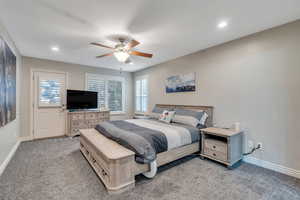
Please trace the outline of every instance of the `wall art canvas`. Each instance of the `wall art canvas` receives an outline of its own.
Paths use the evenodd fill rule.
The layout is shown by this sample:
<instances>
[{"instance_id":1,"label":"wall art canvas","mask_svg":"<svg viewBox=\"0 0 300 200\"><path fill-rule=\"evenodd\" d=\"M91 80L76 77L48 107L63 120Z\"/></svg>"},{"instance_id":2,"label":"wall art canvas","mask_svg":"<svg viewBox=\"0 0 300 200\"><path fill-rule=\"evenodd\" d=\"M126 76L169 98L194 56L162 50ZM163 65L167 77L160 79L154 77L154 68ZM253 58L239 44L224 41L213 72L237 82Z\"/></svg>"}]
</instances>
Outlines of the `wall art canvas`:
<instances>
[{"instance_id":1,"label":"wall art canvas","mask_svg":"<svg viewBox=\"0 0 300 200\"><path fill-rule=\"evenodd\" d=\"M168 77L166 81L166 91L167 93L182 92L191 92L195 91L196 88L195 73L190 73L188 74L172 76Z\"/></svg>"},{"instance_id":2,"label":"wall art canvas","mask_svg":"<svg viewBox=\"0 0 300 200\"><path fill-rule=\"evenodd\" d=\"M12 121L17 118L16 117L16 57L11 50L4 40L0 37L0 127L1 127Z\"/></svg>"}]
</instances>

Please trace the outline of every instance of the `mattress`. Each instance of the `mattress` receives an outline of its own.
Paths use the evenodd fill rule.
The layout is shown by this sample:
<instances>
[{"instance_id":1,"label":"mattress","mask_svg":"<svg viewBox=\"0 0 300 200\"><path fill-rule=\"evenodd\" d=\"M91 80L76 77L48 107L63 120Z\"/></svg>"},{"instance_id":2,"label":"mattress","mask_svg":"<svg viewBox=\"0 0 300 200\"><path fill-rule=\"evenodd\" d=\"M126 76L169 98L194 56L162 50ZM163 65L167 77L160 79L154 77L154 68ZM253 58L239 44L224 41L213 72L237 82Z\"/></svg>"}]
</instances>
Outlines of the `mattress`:
<instances>
[{"instance_id":1,"label":"mattress","mask_svg":"<svg viewBox=\"0 0 300 200\"><path fill-rule=\"evenodd\" d=\"M168 124L157 120L151 119L131 119L129 120L106 121L101 123L96 126L96 130L101 134L115 141L121 145L135 152L136 156L135 158L136 162L144 164L153 162L156 158L157 154L200 141L200 129L190 126L176 123L172 123Z\"/></svg>"}]
</instances>

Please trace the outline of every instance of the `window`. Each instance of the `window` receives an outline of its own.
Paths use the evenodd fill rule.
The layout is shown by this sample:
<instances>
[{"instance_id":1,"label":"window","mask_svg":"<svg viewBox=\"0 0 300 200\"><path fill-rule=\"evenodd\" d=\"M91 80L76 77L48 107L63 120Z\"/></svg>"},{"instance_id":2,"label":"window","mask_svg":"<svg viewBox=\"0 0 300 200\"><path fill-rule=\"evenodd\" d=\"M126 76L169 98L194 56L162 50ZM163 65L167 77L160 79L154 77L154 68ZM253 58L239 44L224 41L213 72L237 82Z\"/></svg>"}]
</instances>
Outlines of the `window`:
<instances>
[{"instance_id":1,"label":"window","mask_svg":"<svg viewBox=\"0 0 300 200\"><path fill-rule=\"evenodd\" d=\"M113 113L117 113L124 112L125 95L124 90L125 92L125 80L123 77L111 76L107 76L92 74L86 74L86 89L90 91L93 91L98 92L98 108L107 108Z\"/></svg>"},{"instance_id":2,"label":"window","mask_svg":"<svg viewBox=\"0 0 300 200\"><path fill-rule=\"evenodd\" d=\"M46 107L54 107L61 106L61 88L62 86L60 81L58 80L52 80L40 79L39 82L39 106Z\"/></svg>"},{"instance_id":3,"label":"window","mask_svg":"<svg viewBox=\"0 0 300 200\"><path fill-rule=\"evenodd\" d=\"M138 77L135 83L135 96L136 112L147 112L148 96L148 82L146 77L140 77L139 79Z\"/></svg>"}]
</instances>

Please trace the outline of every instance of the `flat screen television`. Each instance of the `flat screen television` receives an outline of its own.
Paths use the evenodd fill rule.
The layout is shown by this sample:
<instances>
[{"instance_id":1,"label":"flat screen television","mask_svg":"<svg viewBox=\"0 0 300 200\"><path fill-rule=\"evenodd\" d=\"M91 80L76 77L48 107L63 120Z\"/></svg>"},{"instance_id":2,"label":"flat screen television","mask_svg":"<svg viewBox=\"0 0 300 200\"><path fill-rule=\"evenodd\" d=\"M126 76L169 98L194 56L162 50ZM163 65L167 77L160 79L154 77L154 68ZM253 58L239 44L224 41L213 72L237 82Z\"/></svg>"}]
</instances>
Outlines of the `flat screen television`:
<instances>
[{"instance_id":1,"label":"flat screen television","mask_svg":"<svg viewBox=\"0 0 300 200\"><path fill-rule=\"evenodd\" d=\"M98 97L97 92L86 91L74 90L67 90L67 108L68 110L77 109L96 109L98 106Z\"/></svg>"}]
</instances>

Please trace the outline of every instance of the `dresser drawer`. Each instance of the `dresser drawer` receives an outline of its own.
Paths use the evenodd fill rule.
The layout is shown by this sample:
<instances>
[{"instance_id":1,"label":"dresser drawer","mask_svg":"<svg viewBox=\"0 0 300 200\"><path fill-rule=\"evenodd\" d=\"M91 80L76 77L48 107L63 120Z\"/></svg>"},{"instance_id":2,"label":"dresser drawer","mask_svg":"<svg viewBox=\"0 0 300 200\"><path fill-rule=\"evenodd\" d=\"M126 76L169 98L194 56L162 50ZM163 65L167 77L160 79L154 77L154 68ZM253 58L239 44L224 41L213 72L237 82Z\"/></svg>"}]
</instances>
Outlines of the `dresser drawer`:
<instances>
[{"instance_id":1,"label":"dresser drawer","mask_svg":"<svg viewBox=\"0 0 300 200\"><path fill-rule=\"evenodd\" d=\"M98 118L104 118L105 114L105 112L102 112L98 113Z\"/></svg>"},{"instance_id":2,"label":"dresser drawer","mask_svg":"<svg viewBox=\"0 0 300 200\"><path fill-rule=\"evenodd\" d=\"M204 146L205 148L220 152L227 154L227 143L225 142L213 139L205 139Z\"/></svg>"},{"instance_id":3,"label":"dresser drawer","mask_svg":"<svg viewBox=\"0 0 300 200\"><path fill-rule=\"evenodd\" d=\"M74 120L84 120L84 114L80 113L78 114L71 114L71 119Z\"/></svg>"},{"instance_id":4,"label":"dresser drawer","mask_svg":"<svg viewBox=\"0 0 300 200\"><path fill-rule=\"evenodd\" d=\"M71 128L70 135L71 136L80 135L80 128ZM81 127L81 129L82 129L82 128Z\"/></svg>"},{"instance_id":5,"label":"dresser drawer","mask_svg":"<svg viewBox=\"0 0 300 200\"><path fill-rule=\"evenodd\" d=\"M86 113L86 119L89 120L93 119L97 119L97 113Z\"/></svg>"},{"instance_id":6,"label":"dresser drawer","mask_svg":"<svg viewBox=\"0 0 300 200\"><path fill-rule=\"evenodd\" d=\"M227 162L228 158L227 160L227 153L219 152L220 151L215 151L209 148L204 148L204 154L209 156L215 159L222 161Z\"/></svg>"},{"instance_id":7,"label":"dresser drawer","mask_svg":"<svg viewBox=\"0 0 300 200\"><path fill-rule=\"evenodd\" d=\"M99 119L99 123L107 121L109 121L109 119L103 118L101 119Z\"/></svg>"},{"instance_id":8,"label":"dresser drawer","mask_svg":"<svg viewBox=\"0 0 300 200\"><path fill-rule=\"evenodd\" d=\"M71 128L86 128L86 125L84 120L72 120L71 123Z\"/></svg>"},{"instance_id":9,"label":"dresser drawer","mask_svg":"<svg viewBox=\"0 0 300 200\"><path fill-rule=\"evenodd\" d=\"M98 118L101 119L109 119L109 112L101 112L100 114L99 112Z\"/></svg>"},{"instance_id":10,"label":"dresser drawer","mask_svg":"<svg viewBox=\"0 0 300 200\"><path fill-rule=\"evenodd\" d=\"M95 128L97 124L98 125L100 122L100 120L96 119L90 119L92 120L87 120L87 127L90 128Z\"/></svg>"},{"instance_id":11,"label":"dresser drawer","mask_svg":"<svg viewBox=\"0 0 300 200\"><path fill-rule=\"evenodd\" d=\"M100 111L91 111L83 112L85 111L81 111L79 112L69 112L68 115L68 124L67 129L68 127L67 134L68 136L72 136L80 134L79 130L82 129L88 129L95 128L98 123L109 120L109 111L102 112Z\"/></svg>"}]
</instances>

